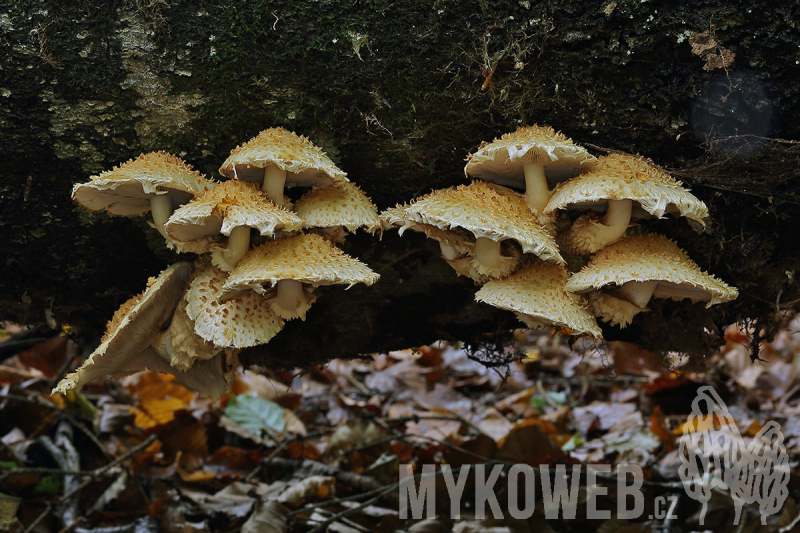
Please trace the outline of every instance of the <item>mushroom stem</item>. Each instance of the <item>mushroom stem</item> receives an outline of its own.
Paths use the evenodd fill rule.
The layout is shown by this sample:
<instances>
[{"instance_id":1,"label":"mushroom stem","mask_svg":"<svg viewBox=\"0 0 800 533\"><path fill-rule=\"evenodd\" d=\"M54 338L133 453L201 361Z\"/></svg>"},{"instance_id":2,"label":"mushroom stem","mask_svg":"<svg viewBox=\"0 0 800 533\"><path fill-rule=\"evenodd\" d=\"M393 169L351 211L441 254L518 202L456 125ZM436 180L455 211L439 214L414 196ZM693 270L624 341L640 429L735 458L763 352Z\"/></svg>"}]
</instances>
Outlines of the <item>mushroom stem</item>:
<instances>
[{"instance_id":1,"label":"mushroom stem","mask_svg":"<svg viewBox=\"0 0 800 533\"><path fill-rule=\"evenodd\" d=\"M250 226L236 226L231 231L228 238L228 242L226 258L230 264L235 266L239 261L248 251L250 242Z\"/></svg>"},{"instance_id":2,"label":"mushroom stem","mask_svg":"<svg viewBox=\"0 0 800 533\"><path fill-rule=\"evenodd\" d=\"M284 196L283 192L286 179L286 171L275 165L269 165L265 167L264 178L262 185L262 189L265 193L267 197L278 205L283 205L284 201Z\"/></svg>"},{"instance_id":3,"label":"mushroom stem","mask_svg":"<svg viewBox=\"0 0 800 533\"><path fill-rule=\"evenodd\" d=\"M439 242L441 252L444 258L449 261L457 260L463 256L452 244L447 243L443 241Z\"/></svg>"},{"instance_id":4,"label":"mushroom stem","mask_svg":"<svg viewBox=\"0 0 800 533\"><path fill-rule=\"evenodd\" d=\"M302 282L295 280L279 280L276 285L277 289L277 296L276 300L278 305L286 311L292 314L296 314L298 309L305 300L305 297Z\"/></svg>"},{"instance_id":5,"label":"mushroom stem","mask_svg":"<svg viewBox=\"0 0 800 533\"><path fill-rule=\"evenodd\" d=\"M613 200L609 199L607 211L601 223L610 228L604 232L604 238L609 239L608 243L614 242L623 235L629 226L632 209L632 200L628 199L620 200Z\"/></svg>"},{"instance_id":6,"label":"mushroom stem","mask_svg":"<svg viewBox=\"0 0 800 533\"><path fill-rule=\"evenodd\" d=\"M477 237L475 244L476 259L479 264L489 269L500 269L503 265L500 242L484 237Z\"/></svg>"},{"instance_id":7,"label":"mushroom stem","mask_svg":"<svg viewBox=\"0 0 800 533\"><path fill-rule=\"evenodd\" d=\"M160 233L166 238L168 239L164 225L173 213L173 206L171 197L167 194L154 196L150 200L151 212L154 224Z\"/></svg>"},{"instance_id":8,"label":"mushroom stem","mask_svg":"<svg viewBox=\"0 0 800 533\"><path fill-rule=\"evenodd\" d=\"M526 186L525 201L531 211L537 214L542 213L552 193L549 188L547 183L544 166L539 164L525 164L523 167Z\"/></svg>"},{"instance_id":9,"label":"mushroom stem","mask_svg":"<svg viewBox=\"0 0 800 533\"><path fill-rule=\"evenodd\" d=\"M652 280L643 282L635 281L629 281L620 286L618 290L620 295L626 300L634 304L643 309L646 307L658 284L658 280Z\"/></svg>"}]
</instances>

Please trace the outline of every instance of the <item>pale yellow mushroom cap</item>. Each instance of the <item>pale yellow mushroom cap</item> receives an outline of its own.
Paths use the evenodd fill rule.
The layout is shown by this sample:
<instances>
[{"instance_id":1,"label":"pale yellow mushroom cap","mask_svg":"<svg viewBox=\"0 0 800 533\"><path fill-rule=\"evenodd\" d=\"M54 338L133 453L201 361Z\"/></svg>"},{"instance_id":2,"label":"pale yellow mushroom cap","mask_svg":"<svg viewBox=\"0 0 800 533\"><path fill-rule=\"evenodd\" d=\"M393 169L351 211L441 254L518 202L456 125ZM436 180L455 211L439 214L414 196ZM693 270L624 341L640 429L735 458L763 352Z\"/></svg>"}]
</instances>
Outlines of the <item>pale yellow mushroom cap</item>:
<instances>
[{"instance_id":1,"label":"pale yellow mushroom cap","mask_svg":"<svg viewBox=\"0 0 800 533\"><path fill-rule=\"evenodd\" d=\"M512 133L508 133L491 143L485 144L475 153L469 156L465 169L466 175L508 186L525 187L523 164L539 164L545 166L545 173L549 181L558 182L571 178L577 173L592 168L596 162L596 158L590 154L582 147L574 144L572 140L552 128L535 126L521 127Z\"/></svg>"},{"instance_id":2,"label":"pale yellow mushroom cap","mask_svg":"<svg viewBox=\"0 0 800 533\"><path fill-rule=\"evenodd\" d=\"M249 290L239 297L222 302L218 301L223 286L227 278L227 274L218 269L205 266L198 266L202 269L193 280L184 298L187 303L187 314L195 323L195 331L204 339L220 347L244 348L267 343L284 327L284 321L271 312L269 303L263 296Z\"/></svg>"},{"instance_id":3,"label":"pale yellow mushroom cap","mask_svg":"<svg viewBox=\"0 0 800 533\"><path fill-rule=\"evenodd\" d=\"M125 302L108 323L106 332L99 347L92 353L76 371L63 378L53 391L65 393L68 389L79 389L93 379L107 375L132 370L141 370L140 355L161 333L161 326L168 321L178 303L189 275L189 263L176 263L165 270L155 279L150 280L148 288L141 294Z\"/></svg>"},{"instance_id":4,"label":"pale yellow mushroom cap","mask_svg":"<svg viewBox=\"0 0 800 533\"><path fill-rule=\"evenodd\" d=\"M128 216L147 214L150 210L150 198L165 195L172 196L174 205L180 205L214 187L214 182L206 179L181 159L166 152L151 152L130 160L111 170L92 177L90 182L75 185L72 194L73 199L89 210L107 209L108 213L115 215Z\"/></svg>"},{"instance_id":5,"label":"pale yellow mushroom cap","mask_svg":"<svg viewBox=\"0 0 800 533\"><path fill-rule=\"evenodd\" d=\"M373 233L379 229L381 224L376 207L361 189L351 182L337 184L327 188L317 188L307 193L297 201L294 207L294 211L303 221L303 228L330 228L342 226L352 233L359 227L363 227L368 233Z\"/></svg>"},{"instance_id":6,"label":"pale yellow mushroom cap","mask_svg":"<svg viewBox=\"0 0 800 533\"><path fill-rule=\"evenodd\" d=\"M649 214L661 218L667 213L675 213L703 224L708 212L705 204L693 195L671 176L643 158L620 154L611 154L599 157L597 166L592 170L558 185L544 210L545 214L550 214L557 210L564 210L574 206L585 207L604 203L610 200L634 200Z\"/></svg>"},{"instance_id":7,"label":"pale yellow mushroom cap","mask_svg":"<svg viewBox=\"0 0 800 533\"><path fill-rule=\"evenodd\" d=\"M594 318L589 312L583 298L566 292L564 287L569 277L568 271L562 266L536 261L523 267L508 277L487 282L477 293L475 299L496 307L516 312L519 319L532 327L541 324L549 324L567 327L578 334L588 333L602 339L602 333Z\"/></svg>"},{"instance_id":8,"label":"pale yellow mushroom cap","mask_svg":"<svg viewBox=\"0 0 800 533\"><path fill-rule=\"evenodd\" d=\"M564 264L554 239L527 206L521 195L507 188L480 181L475 181L471 184L435 191L411 203L405 210L404 219L418 223L432 225L445 230L460 228L470 231L476 238L483 237L499 242L509 239L518 242L524 253L533 253L543 260Z\"/></svg>"},{"instance_id":9,"label":"pale yellow mushroom cap","mask_svg":"<svg viewBox=\"0 0 800 533\"><path fill-rule=\"evenodd\" d=\"M277 230L293 231L301 229L303 221L295 214L269 200L256 184L238 180L231 180L224 182L176 210L165 225L167 233L174 241L189 242L204 238L220 235L228 236L236 226L246 226L257 229L261 235L273 236Z\"/></svg>"},{"instance_id":10,"label":"pale yellow mushroom cap","mask_svg":"<svg viewBox=\"0 0 800 533\"><path fill-rule=\"evenodd\" d=\"M403 204L386 210L380 214L382 232L394 227L398 228L400 236L407 230L425 233L426 237L431 238L452 247L461 255L475 255L475 236L462 228L442 229L432 224L421 223L406 214L409 204Z\"/></svg>"},{"instance_id":11,"label":"pale yellow mushroom cap","mask_svg":"<svg viewBox=\"0 0 800 533\"><path fill-rule=\"evenodd\" d=\"M313 286L336 284L345 284L349 287L357 283L372 285L380 276L358 260L346 254L322 237L314 234L302 234L268 242L249 251L230 275L223 288L219 298L226 299L247 290L252 290L260 294L265 294L264 285L273 286L280 280L295 280Z\"/></svg>"},{"instance_id":12,"label":"pale yellow mushroom cap","mask_svg":"<svg viewBox=\"0 0 800 533\"><path fill-rule=\"evenodd\" d=\"M344 172L339 169L321 149L310 142L306 137L300 136L283 128L278 127L265 130L252 139L232 150L230 155L218 170L226 177L261 183L264 177L264 168L273 165L287 172L285 186L306 186L327 187L336 182L344 182L348 181Z\"/></svg>"},{"instance_id":13,"label":"pale yellow mushroom cap","mask_svg":"<svg viewBox=\"0 0 800 533\"><path fill-rule=\"evenodd\" d=\"M649 281L659 281L653 293L653 297L668 297L678 300L689 297L694 301L708 301L707 307L735 299L738 295L738 291L713 276L702 271L674 242L663 236L655 234L643 234L624 238L600 250L582 270L572 276L566 286L567 292L584 293L612 285L621 286L630 281L644 282Z\"/></svg>"}]
</instances>

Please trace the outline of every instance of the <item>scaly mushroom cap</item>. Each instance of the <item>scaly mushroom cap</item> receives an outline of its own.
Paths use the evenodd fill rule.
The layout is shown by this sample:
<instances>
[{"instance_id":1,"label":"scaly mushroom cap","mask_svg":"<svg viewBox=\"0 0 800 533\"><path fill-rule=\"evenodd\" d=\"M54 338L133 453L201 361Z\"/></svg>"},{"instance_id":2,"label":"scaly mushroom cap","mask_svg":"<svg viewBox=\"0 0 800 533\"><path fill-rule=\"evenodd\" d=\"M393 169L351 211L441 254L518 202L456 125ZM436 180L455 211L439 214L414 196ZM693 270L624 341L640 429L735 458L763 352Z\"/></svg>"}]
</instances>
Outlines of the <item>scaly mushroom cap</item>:
<instances>
[{"instance_id":1,"label":"scaly mushroom cap","mask_svg":"<svg viewBox=\"0 0 800 533\"><path fill-rule=\"evenodd\" d=\"M620 287L627 282L639 282L658 281L653 292L653 297L667 297L677 300L689 298L695 301L708 301L707 307L735 299L738 295L738 291L713 276L702 271L674 242L663 236L654 233L626 237L599 251L581 271L572 276L566 286L567 291L581 294L611 286Z\"/></svg>"},{"instance_id":2,"label":"scaly mushroom cap","mask_svg":"<svg viewBox=\"0 0 800 533\"><path fill-rule=\"evenodd\" d=\"M507 188L480 181L475 181L471 184L435 191L411 203L405 210L405 218L418 223L429 224L445 230L460 228L468 230L477 238L485 238L498 242L508 239L516 241L525 253L535 254L543 260L564 264L554 239L528 208L522 196ZM480 272L484 274L495 275L490 272Z\"/></svg>"},{"instance_id":3,"label":"scaly mushroom cap","mask_svg":"<svg viewBox=\"0 0 800 533\"><path fill-rule=\"evenodd\" d=\"M195 325L193 321L187 314L187 303L185 298L181 298L176 308L169 326L169 336L171 340L171 345L167 350L170 357L169 365L180 371L185 371L192 367L197 360L206 360L214 358L222 349L204 339L195 332Z\"/></svg>"},{"instance_id":4,"label":"scaly mushroom cap","mask_svg":"<svg viewBox=\"0 0 800 533\"><path fill-rule=\"evenodd\" d=\"M75 372L68 375L60 381L53 391L64 393L70 389L79 389L93 379L118 372L141 368L141 353L162 333L161 329L173 313L182 294L189 275L189 263L176 263L165 270L155 279L150 279L147 290L123 304L108 324L106 332L99 347L93 352Z\"/></svg>"},{"instance_id":5,"label":"scaly mushroom cap","mask_svg":"<svg viewBox=\"0 0 800 533\"><path fill-rule=\"evenodd\" d=\"M337 284L347 284L348 288L357 283L371 285L377 281L379 276L363 263L339 250L322 237L314 234L302 234L286 238L268 242L251 250L241 261L224 284L220 298L227 299L244 290L252 290L260 294L265 294L264 285L274 286L279 280L294 280L314 286Z\"/></svg>"},{"instance_id":6,"label":"scaly mushroom cap","mask_svg":"<svg viewBox=\"0 0 800 533\"><path fill-rule=\"evenodd\" d=\"M153 346L149 346L137 355L133 365L113 374L114 377L121 377L133 373L147 370L174 375L178 382L196 391L202 396L206 396L215 401L230 391L235 377L238 364L238 350L229 349L221 351L212 358L204 360L196 360L188 370L182 371L170 365L168 361L161 356Z\"/></svg>"},{"instance_id":7,"label":"scaly mushroom cap","mask_svg":"<svg viewBox=\"0 0 800 533\"><path fill-rule=\"evenodd\" d=\"M453 253L462 256L475 255L475 236L463 228L442 229L432 224L418 222L406 215L409 204L403 204L386 210L380 214L381 232L397 226L400 237L407 230L425 233L426 237L431 238L453 249Z\"/></svg>"},{"instance_id":8,"label":"scaly mushroom cap","mask_svg":"<svg viewBox=\"0 0 800 533\"><path fill-rule=\"evenodd\" d=\"M306 137L300 136L283 128L271 128L261 132L254 138L232 150L230 155L218 170L226 177L261 183L264 178L264 169L271 164L287 172L285 186L327 187L337 182L347 182L346 174L337 167L320 148L312 144Z\"/></svg>"},{"instance_id":9,"label":"scaly mushroom cap","mask_svg":"<svg viewBox=\"0 0 800 533\"><path fill-rule=\"evenodd\" d=\"M667 213L676 213L705 225L704 220L709 215L705 204L693 195L671 176L643 158L620 154L612 154L599 157L597 166L593 170L558 185L545 209L546 214L572 207L586 207L605 203L609 200L634 200L647 212L656 217L661 218Z\"/></svg>"},{"instance_id":10,"label":"scaly mushroom cap","mask_svg":"<svg viewBox=\"0 0 800 533\"><path fill-rule=\"evenodd\" d=\"M588 333L602 339L602 333L594 318L589 312L583 298L567 293L564 288L569 276L568 271L562 266L536 261L525 266L508 277L487 282L476 294L475 300L506 310L514 311L519 319L531 327L535 327L548 324L566 327L579 334Z\"/></svg>"},{"instance_id":11,"label":"scaly mushroom cap","mask_svg":"<svg viewBox=\"0 0 800 533\"><path fill-rule=\"evenodd\" d=\"M108 213L115 215L130 216L146 214L150 211L150 199L157 196L171 195L175 206L183 204L214 187L214 182L206 179L189 165L177 157L165 152L151 152L130 160L111 170L92 177L90 182L75 185L72 194L73 199L89 210L107 209Z\"/></svg>"},{"instance_id":12,"label":"scaly mushroom cap","mask_svg":"<svg viewBox=\"0 0 800 533\"><path fill-rule=\"evenodd\" d=\"M332 228L342 226L352 233L359 227L364 227L367 232L373 233L379 229L381 224L376 207L361 189L351 182L337 184L331 187L314 189L300 198L294 207L294 211L303 221L303 228Z\"/></svg>"},{"instance_id":13,"label":"scaly mushroom cap","mask_svg":"<svg viewBox=\"0 0 800 533\"><path fill-rule=\"evenodd\" d=\"M229 236L234 227L247 226L257 229L261 235L273 236L277 230L294 231L301 229L303 222L297 215L269 200L259 188L257 184L236 180L228 180L176 210L165 225L167 233L175 241L188 242L218 235Z\"/></svg>"},{"instance_id":14,"label":"scaly mushroom cap","mask_svg":"<svg viewBox=\"0 0 800 533\"><path fill-rule=\"evenodd\" d=\"M240 297L250 290L265 296L270 303L273 312L285 319L304 318L315 298L311 292L313 288L320 285L345 284L349 287L357 283L374 284L380 276L359 261L345 254L322 237L314 234L302 234L269 242L251 250L241 261L225 283L219 298L223 300Z\"/></svg>"},{"instance_id":15,"label":"scaly mushroom cap","mask_svg":"<svg viewBox=\"0 0 800 533\"><path fill-rule=\"evenodd\" d=\"M206 267L192 280L191 285L184 298L188 302L187 314L194 322L195 331L204 339L220 347L244 348L267 343L284 327L284 321L272 313L269 303L263 296L252 291L248 291L238 298L221 302L217 301L228 275L218 269Z\"/></svg>"},{"instance_id":16,"label":"scaly mushroom cap","mask_svg":"<svg viewBox=\"0 0 800 533\"><path fill-rule=\"evenodd\" d=\"M524 164L539 164L545 166L545 173L551 185L573 177L577 173L592 168L596 162L596 158L590 154L582 147L575 145L572 140L548 127L533 126L521 127L514 132L505 134L494 142L482 145L478 151L468 157L468 162L465 167L465 174L504 185L525 188Z\"/></svg>"}]
</instances>

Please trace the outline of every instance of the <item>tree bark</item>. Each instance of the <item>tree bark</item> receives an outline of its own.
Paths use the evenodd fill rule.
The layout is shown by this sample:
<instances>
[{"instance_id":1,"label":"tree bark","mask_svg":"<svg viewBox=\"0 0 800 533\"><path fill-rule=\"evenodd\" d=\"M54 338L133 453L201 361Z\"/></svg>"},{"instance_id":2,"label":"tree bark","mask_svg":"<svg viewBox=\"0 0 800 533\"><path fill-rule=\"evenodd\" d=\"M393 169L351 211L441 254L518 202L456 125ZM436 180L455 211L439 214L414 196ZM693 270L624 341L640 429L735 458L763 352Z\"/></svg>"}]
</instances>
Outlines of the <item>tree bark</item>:
<instances>
[{"instance_id":1,"label":"tree bark","mask_svg":"<svg viewBox=\"0 0 800 533\"><path fill-rule=\"evenodd\" d=\"M704 233L678 219L650 221L643 226L674 238L701 267L740 289L739 300L706 310L701 304L659 303L625 330L604 326L605 337L629 339L649 349L702 353L721 340L721 327L736 321L753 321L769 337L781 311L796 309L799 296L794 278L800 259L795 233L800 221L798 193L799 58L798 6L734 0L691 4L642 2L475 1L343 2L114 0L0 1L3 52L0 56L0 258L0 320L65 326L87 338L97 335L118 305L145 287L146 279L179 258L164 248L162 238L142 220L92 215L70 201L71 186L143 152L162 149L181 156L210 178L221 179L217 169L231 149L268 127L282 126L311 138L383 209L436 189L466 182L463 159L481 144L524 124L550 124L600 156L611 150L643 154L670 171L709 205L712 223ZM380 239L358 234L346 247L383 276L373 288L322 289L305 322L294 321L268 345L249 352L249 362L287 365L423 344L441 337L480 342L518 325L513 315L473 302L473 283L456 276L422 237L391 233Z\"/></svg>"}]
</instances>

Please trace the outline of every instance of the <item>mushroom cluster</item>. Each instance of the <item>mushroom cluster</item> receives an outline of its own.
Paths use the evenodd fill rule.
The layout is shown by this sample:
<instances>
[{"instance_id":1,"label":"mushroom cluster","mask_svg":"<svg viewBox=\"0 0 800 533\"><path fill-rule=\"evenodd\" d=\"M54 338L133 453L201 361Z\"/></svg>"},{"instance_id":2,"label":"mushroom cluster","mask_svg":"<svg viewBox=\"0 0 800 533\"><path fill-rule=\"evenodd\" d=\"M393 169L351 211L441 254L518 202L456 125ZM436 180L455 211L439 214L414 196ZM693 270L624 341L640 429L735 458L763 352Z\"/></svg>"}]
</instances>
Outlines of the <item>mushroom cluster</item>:
<instances>
[{"instance_id":1,"label":"mushroom cluster","mask_svg":"<svg viewBox=\"0 0 800 533\"><path fill-rule=\"evenodd\" d=\"M674 242L655 234L626 236L633 220L671 215L682 216L703 226L708 215L707 207L669 175L644 158L618 154L597 158L554 129L533 125L505 135L491 143L483 143L477 152L468 156L464 174L475 179L471 184L435 191L412 202L389 209L381 214L382 229L398 228L401 234L410 228L438 241L444 258L460 275L469 276L480 288L476 300L513 312L529 327L557 326L575 333L602 337L596 318L624 328L638 312L644 312L651 297L707 301L709 306L736 298L737 290L701 271ZM581 272L569 272L564 257L571 259L570 265ZM569 211L581 214L572 223ZM507 187L525 190L521 194Z\"/></svg>"},{"instance_id":2,"label":"mushroom cluster","mask_svg":"<svg viewBox=\"0 0 800 533\"><path fill-rule=\"evenodd\" d=\"M171 249L202 254L194 263L175 263L150 282L146 291L123 304L108 325L102 343L75 372L64 378L54 390L60 392L81 387L93 379L109 374L113 376L149 369L173 374L179 382L215 399L229 391L241 349L269 342L284 326L286 320L304 318L314 299L314 286L336 284L375 283L379 276L360 261L347 255L334 245L360 226L373 233L380 225L376 207L319 148L306 139L282 128L271 128L233 150L219 171L230 179L220 183L209 181L177 157L159 151L141 156L73 188L73 198L89 210L105 209L115 215L153 214L153 222ZM303 186L313 188L293 206L284 193L284 187Z\"/></svg>"}]
</instances>

